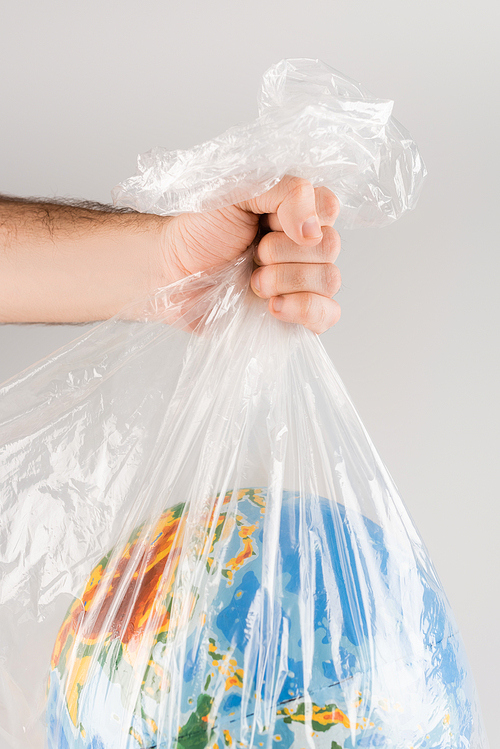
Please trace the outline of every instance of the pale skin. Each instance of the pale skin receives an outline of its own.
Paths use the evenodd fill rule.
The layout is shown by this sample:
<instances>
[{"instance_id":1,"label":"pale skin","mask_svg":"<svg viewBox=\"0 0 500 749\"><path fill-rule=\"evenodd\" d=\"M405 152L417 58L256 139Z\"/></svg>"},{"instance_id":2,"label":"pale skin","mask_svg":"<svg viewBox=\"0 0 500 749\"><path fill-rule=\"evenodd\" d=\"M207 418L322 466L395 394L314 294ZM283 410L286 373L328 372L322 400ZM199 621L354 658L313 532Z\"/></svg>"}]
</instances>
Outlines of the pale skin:
<instances>
[{"instance_id":1,"label":"pale skin","mask_svg":"<svg viewBox=\"0 0 500 749\"><path fill-rule=\"evenodd\" d=\"M341 278L335 262L340 251L340 238L333 226L339 211L338 199L325 187L314 188L305 180L286 176L273 188L259 197L218 210L201 213L187 213L174 217L106 210L105 206L85 207L0 197L0 323L82 323L108 319L130 302L191 274L237 258L254 240L260 227L262 234L255 253L256 268L251 277L252 290L259 296L269 300L269 313L286 322L299 323L319 334L334 325L340 317L340 306L332 298L340 288Z\"/></svg>"}]
</instances>

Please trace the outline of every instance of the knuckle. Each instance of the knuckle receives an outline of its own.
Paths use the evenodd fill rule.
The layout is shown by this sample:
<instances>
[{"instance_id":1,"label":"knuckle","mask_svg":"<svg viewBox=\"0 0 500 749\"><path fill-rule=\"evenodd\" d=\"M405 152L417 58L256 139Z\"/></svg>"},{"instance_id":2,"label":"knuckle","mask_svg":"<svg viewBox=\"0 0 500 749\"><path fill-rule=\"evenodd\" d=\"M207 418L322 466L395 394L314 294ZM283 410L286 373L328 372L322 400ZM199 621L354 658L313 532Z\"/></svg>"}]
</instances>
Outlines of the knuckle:
<instances>
[{"instance_id":1,"label":"knuckle","mask_svg":"<svg viewBox=\"0 0 500 749\"><path fill-rule=\"evenodd\" d=\"M333 300L322 299L322 311L318 316L314 323L314 327L311 327L316 333L321 334L337 323L339 321L341 314L341 307Z\"/></svg>"},{"instance_id":2,"label":"knuckle","mask_svg":"<svg viewBox=\"0 0 500 749\"><path fill-rule=\"evenodd\" d=\"M326 310L326 301L320 297L316 296L311 307L309 324L313 331L319 334L323 332L327 329Z\"/></svg>"},{"instance_id":3,"label":"knuckle","mask_svg":"<svg viewBox=\"0 0 500 749\"><path fill-rule=\"evenodd\" d=\"M330 214L332 217L332 221L336 220L340 212L340 203L338 198L335 194L330 192L328 200L329 205L328 206Z\"/></svg>"},{"instance_id":4,"label":"knuckle","mask_svg":"<svg viewBox=\"0 0 500 749\"><path fill-rule=\"evenodd\" d=\"M287 292L289 293L300 290L304 284L304 271L299 264L293 264L281 263L276 266L276 284L280 292Z\"/></svg>"},{"instance_id":5,"label":"knuckle","mask_svg":"<svg viewBox=\"0 0 500 749\"><path fill-rule=\"evenodd\" d=\"M336 195L328 188L324 186L316 188L316 196L319 210L326 223L330 223L333 224L338 216L340 211L340 204Z\"/></svg>"},{"instance_id":6,"label":"knuckle","mask_svg":"<svg viewBox=\"0 0 500 749\"><path fill-rule=\"evenodd\" d=\"M314 322L314 312L315 294L307 292L302 295L300 307L300 312L301 320L305 323L309 323Z\"/></svg>"},{"instance_id":7,"label":"knuckle","mask_svg":"<svg viewBox=\"0 0 500 749\"><path fill-rule=\"evenodd\" d=\"M327 293L330 297L337 293L341 286L341 275L338 267L330 263L322 265L323 271L323 285Z\"/></svg>"},{"instance_id":8,"label":"knuckle","mask_svg":"<svg viewBox=\"0 0 500 749\"><path fill-rule=\"evenodd\" d=\"M318 333L319 334L323 332L328 328L327 319L327 315L326 306L322 300L319 300L318 305L318 310L316 315L315 326Z\"/></svg>"},{"instance_id":9,"label":"knuckle","mask_svg":"<svg viewBox=\"0 0 500 749\"><path fill-rule=\"evenodd\" d=\"M340 251L340 235L333 227L323 227L323 239L321 243L321 252L324 262L334 262Z\"/></svg>"},{"instance_id":10,"label":"knuckle","mask_svg":"<svg viewBox=\"0 0 500 749\"><path fill-rule=\"evenodd\" d=\"M256 254L259 263L263 265L268 265L274 262L276 239L276 232L270 232L263 236L258 245Z\"/></svg>"},{"instance_id":11,"label":"knuckle","mask_svg":"<svg viewBox=\"0 0 500 749\"><path fill-rule=\"evenodd\" d=\"M291 177L288 184L289 199L301 201L313 195L314 195L314 189L309 181L298 177Z\"/></svg>"},{"instance_id":12,"label":"knuckle","mask_svg":"<svg viewBox=\"0 0 500 749\"><path fill-rule=\"evenodd\" d=\"M274 296L278 293L280 288L281 266L279 265L267 265L262 272L265 274L265 283L264 287L265 291L265 296L268 297Z\"/></svg>"}]
</instances>

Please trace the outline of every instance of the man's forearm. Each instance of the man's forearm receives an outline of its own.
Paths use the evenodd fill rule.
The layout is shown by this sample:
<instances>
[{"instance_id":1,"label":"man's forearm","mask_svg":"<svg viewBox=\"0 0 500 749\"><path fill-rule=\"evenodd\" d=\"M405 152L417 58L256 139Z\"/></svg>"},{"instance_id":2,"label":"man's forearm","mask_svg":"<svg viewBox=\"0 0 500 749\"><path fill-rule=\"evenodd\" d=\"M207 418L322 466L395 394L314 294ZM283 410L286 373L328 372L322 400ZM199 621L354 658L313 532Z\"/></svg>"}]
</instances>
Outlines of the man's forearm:
<instances>
[{"instance_id":1,"label":"man's forearm","mask_svg":"<svg viewBox=\"0 0 500 749\"><path fill-rule=\"evenodd\" d=\"M154 215L117 211L109 206L85 203L73 205L33 201L0 196L0 323L39 322L56 323L87 322L110 318L130 301L169 281L164 276L159 248L164 220Z\"/></svg>"}]
</instances>

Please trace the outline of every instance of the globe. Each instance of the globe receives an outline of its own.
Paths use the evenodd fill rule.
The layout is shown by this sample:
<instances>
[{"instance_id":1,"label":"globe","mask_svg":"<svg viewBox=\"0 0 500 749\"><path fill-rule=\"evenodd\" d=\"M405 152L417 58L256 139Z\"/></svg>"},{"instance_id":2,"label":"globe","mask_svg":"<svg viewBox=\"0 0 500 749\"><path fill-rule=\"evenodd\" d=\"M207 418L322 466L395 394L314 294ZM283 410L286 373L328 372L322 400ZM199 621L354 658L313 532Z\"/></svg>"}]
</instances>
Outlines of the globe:
<instances>
[{"instance_id":1,"label":"globe","mask_svg":"<svg viewBox=\"0 0 500 749\"><path fill-rule=\"evenodd\" d=\"M209 520L193 524L188 503L180 502L165 510L145 536L145 524L136 527L123 546L111 549L92 570L85 588L68 611L55 642L51 664L46 713L48 749L206 749L246 747L353 749L360 747L429 748L462 746L471 732L471 708L463 689L467 676L460 639L451 622L446 598L425 565L409 559L419 583L415 604L421 607L419 627L406 632L387 536L379 524L325 498L284 491L278 518L268 519L268 494L266 488L248 488L216 497ZM398 633L392 656L376 660L384 620ZM304 560L304 533L308 538L309 557ZM383 653L391 652L391 643L384 642Z\"/></svg>"}]
</instances>

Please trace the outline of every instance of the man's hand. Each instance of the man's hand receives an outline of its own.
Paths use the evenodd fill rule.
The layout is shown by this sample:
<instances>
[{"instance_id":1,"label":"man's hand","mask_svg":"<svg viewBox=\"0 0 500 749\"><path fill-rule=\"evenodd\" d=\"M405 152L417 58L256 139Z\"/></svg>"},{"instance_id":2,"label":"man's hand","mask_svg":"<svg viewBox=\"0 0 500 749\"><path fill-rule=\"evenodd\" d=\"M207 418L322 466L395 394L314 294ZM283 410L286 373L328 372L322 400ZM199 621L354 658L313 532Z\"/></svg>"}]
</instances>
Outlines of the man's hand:
<instances>
[{"instance_id":1,"label":"man's hand","mask_svg":"<svg viewBox=\"0 0 500 749\"><path fill-rule=\"evenodd\" d=\"M340 274L334 263L340 249L339 235L332 227L338 213L338 201L331 191L323 187L314 189L309 182L289 176L260 197L215 211L164 217L121 210L98 204L72 204L0 197L0 322L83 323L111 318L127 304L188 275L236 258L250 246L260 231L255 261L259 268L252 274L252 287L256 294L269 300L270 312L283 321L300 323L320 334L340 319L340 307L331 298L340 288Z\"/></svg>"},{"instance_id":2,"label":"man's hand","mask_svg":"<svg viewBox=\"0 0 500 749\"><path fill-rule=\"evenodd\" d=\"M330 190L324 187L314 189L310 183L299 178L287 176L273 188L257 198L211 212L182 214L169 220L163 232L161 258L167 283L237 257L253 242L259 228L266 232L258 244L255 261L260 267L252 274L252 288L258 296L269 299L269 311L283 321L302 324L316 333L322 333L337 322L340 316L340 306L331 297L339 290L341 282L340 272L334 263L340 251L340 237L333 227L339 211L338 200Z\"/></svg>"}]
</instances>

